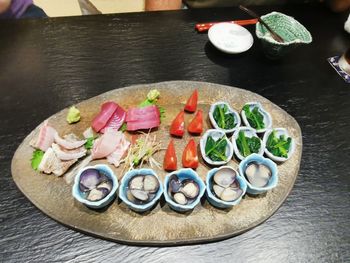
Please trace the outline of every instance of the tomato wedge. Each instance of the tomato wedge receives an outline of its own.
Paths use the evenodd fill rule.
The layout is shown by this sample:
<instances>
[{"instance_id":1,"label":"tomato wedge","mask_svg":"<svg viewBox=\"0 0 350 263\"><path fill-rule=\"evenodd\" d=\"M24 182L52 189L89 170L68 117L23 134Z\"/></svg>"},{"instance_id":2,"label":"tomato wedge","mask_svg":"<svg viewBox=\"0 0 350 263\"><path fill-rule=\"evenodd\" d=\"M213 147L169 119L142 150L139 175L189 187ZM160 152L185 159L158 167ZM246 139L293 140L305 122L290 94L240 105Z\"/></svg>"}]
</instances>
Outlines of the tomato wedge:
<instances>
[{"instance_id":1,"label":"tomato wedge","mask_svg":"<svg viewBox=\"0 0 350 263\"><path fill-rule=\"evenodd\" d=\"M185 110L192 113L196 111L197 107L198 97L198 91L197 89L195 90L194 91L191 96L188 100L185 106Z\"/></svg>"},{"instance_id":2,"label":"tomato wedge","mask_svg":"<svg viewBox=\"0 0 350 263\"><path fill-rule=\"evenodd\" d=\"M191 133L197 134L201 134L203 130L203 112L202 110L198 110L195 116L190 123L188 127L188 131Z\"/></svg>"},{"instance_id":3,"label":"tomato wedge","mask_svg":"<svg viewBox=\"0 0 350 263\"><path fill-rule=\"evenodd\" d=\"M173 171L177 169L177 159L174 144L173 140L171 139L168 145L165 155L163 164L163 168L167 171Z\"/></svg>"},{"instance_id":4,"label":"tomato wedge","mask_svg":"<svg viewBox=\"0 0 350 263\"><path fill-rule=\"evenodd\" d=\"M170 127L170 134L176 136L181 137L184 135L185 127L184 115L184 111L181 111L176 117L173 121Z\"/></svg>"},{"instance_id":5,"label":"tomato wedge","mask_svg":"<svg viewBox=\"0 0 350 263\"><path fill-rule=\"evenodd\" d=\"M182 161L183 167L187 168L191 168L195 169L198 167L199 163L198 159L196 143L195 143L194 139L190 139L189 143L187 145L184 150L182 157Z\"/></svg>"}]
</instances>

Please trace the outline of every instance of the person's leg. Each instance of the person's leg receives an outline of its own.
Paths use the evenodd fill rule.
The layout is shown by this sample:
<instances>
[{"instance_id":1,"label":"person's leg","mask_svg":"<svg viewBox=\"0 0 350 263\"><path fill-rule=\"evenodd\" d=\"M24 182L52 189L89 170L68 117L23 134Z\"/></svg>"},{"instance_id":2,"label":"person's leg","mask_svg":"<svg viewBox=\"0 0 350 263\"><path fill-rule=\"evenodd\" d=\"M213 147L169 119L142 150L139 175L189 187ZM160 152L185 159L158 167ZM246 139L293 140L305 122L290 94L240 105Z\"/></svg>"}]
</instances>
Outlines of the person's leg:
<instances>
[{"instance_id":1,"label":"person's leg","mask_svg":"<svg viewBox=\"0 0 350 263\"><path fill-rule=\"evenodd\" d=\"M30 5L23 14L20 18L20 19L27 18L43 18L47 17L46 13L39 7L35 5Z\"/></svg>"}]
</instances>

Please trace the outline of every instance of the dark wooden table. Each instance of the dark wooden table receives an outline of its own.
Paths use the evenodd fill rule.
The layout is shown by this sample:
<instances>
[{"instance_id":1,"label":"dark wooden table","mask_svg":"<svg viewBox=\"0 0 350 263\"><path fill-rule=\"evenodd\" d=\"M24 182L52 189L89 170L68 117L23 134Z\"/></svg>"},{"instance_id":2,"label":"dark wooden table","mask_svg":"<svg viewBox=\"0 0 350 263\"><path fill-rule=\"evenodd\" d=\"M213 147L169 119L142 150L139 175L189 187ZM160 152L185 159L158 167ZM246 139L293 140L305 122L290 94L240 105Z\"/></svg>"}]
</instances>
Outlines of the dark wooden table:
<instances>
[{"instance_id":1,"label":"dark wooden table","mask_svg":"<svg viewBox=\"0 0 350 263\"><path fill-rule=\"evenodd\" d=\"M208 42L206 34L199 34L194 31L195 23L204 21L242 19L249 18L237 8L180 11L46 19L42 20L0 21L0 135L1 140L0 163L0 262L7 262L171 262L350 262L350 174L348 166L350 162L350 85L346 84L327 63L326 58L341 54L350 44L350 36L343 30L346 14L335 14L322 5L260 6L253 9L262 14L276 10L293 16L309 29L314 39L312 45L301 47L280 61L269 61L263 56L260 44L257 40L249 51L240 55L228 56L214 49ZM158 82L167 80L197 80L229 85L247 89L258 93L274 102L296 118L302 128L304 146L301 170L293 191L282 207L265 223L242 235L220 242L201 245L163 248L126 246L88 236L69 229L50 219L33 206L19 191L11 178L10 163L15 150L25 136L44 119L63 108L109 90L133 84ZM253 33L255 28L250 25L249 30Z\"/></svg>"}]
</instances>

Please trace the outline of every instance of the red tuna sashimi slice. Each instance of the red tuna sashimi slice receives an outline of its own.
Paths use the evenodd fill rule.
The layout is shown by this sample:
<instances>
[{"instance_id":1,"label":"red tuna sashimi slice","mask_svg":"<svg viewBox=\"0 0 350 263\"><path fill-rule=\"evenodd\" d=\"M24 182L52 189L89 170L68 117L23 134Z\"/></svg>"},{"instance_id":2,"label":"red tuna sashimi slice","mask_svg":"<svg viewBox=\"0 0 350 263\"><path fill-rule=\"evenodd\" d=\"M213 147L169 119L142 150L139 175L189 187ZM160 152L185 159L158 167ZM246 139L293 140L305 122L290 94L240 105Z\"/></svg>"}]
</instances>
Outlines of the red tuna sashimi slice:
<instances>
[{"instance_id":1,"label":"red tuna sashimi slice","mask_svg":"<svg viewBox=\"0 0 350 263\"><path fill-rule=\"evenodd\" d=\"M99 159L104 158L111 154L111 153L115 151L120 141L120 133L122 133L114 130L115 129L107 128L102 136L96 140L93 146L92 153L92 158L95 159Z\"/></svg>"},{"instance_id":2,"label":"red tuna sashimi slice","mask_svg":"<svg viewBox=\"0 0 350 263\"><path fill-rule=\"evenodd\" d=\"M127 122L132 121L136 121L140 119L141 118L142 120L149 119L158 118L160 117L160 113L158 107L154 105L153 105L142 108L130 108L127 113L126 120Z\"/></svg>"},{"instance_id":3,"label":"red tuna sashimi slice","mask_svg":"<svg viewBox=\"0 0 350 263\"><path fill-rule=\"evenodd\" d=\"M160 123L159 117L158 119L150 120L141 121L133 122L127 122L127 130L130 131L134 131L144 129L149 129L157 127L161 124Z\"/></svg>"},{"instance_id":4,"label":"red tuna sashimi slice","mask_svg":"<svg viewBox=\"0 0 350 263\"><path fill-rule=\"evenodd\" d=\"M46 120L40 128L38 136L32 141L30 143L32 147L45 151L51 146L54 141L54 137L57 132L54 128L48 125L48 121Z\"/></svg>"},{"instance_id":5,"label":"red tuna sashimi slice","mask_svg":"<svg viewBox=\"0 0 350 263\"><path fill-rule=\"evenodd\" d=\"M118 107L109 120L104 128L99 131L102 133L104 133L106 128L111 128L117 131L119 130L119 129L122 125L123 124L126 117L126 112L122 107L118 106Z\"/></svg>"},{"instance_id":6,"label":"red tuna sashimi slice","mask_svg":"<svg viewBox=\"0 0 350 263\"><path fill-rule=\"evenodd\" d=\"M104 102L106 103L102 104L101 109L98 115L93 119L92 124L92 128L97 132L98 132L103 128L105 127L107 123L110 119L114 113L117 110L118 106L119 105L113 102Z\"/></svg>"}]
</instances>

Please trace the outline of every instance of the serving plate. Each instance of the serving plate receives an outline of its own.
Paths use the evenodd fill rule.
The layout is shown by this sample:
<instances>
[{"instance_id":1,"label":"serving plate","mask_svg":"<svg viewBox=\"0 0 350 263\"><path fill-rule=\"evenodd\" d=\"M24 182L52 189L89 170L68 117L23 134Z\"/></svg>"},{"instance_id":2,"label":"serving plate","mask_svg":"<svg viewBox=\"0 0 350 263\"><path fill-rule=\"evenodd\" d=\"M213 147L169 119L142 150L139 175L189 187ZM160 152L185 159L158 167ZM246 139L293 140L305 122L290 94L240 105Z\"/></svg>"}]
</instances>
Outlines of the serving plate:
<instances>
[{"instance_id":1,"label":"serving plate","mask_svg":"<svg viewBox=\"0 0 350 263\"><path fill-rule=\"evenodd\" d=\"M87 100L75 105L79 108L82 117L79 123L69 126L65 119L68 109L63 110L48 118L50 124L62 134L73 132L80 135L90 125L93 118L100 110L100 106L103 102L113 100L125 108L139 104L146 96L150 89L158 89L162 95L158 103L166 109L166 116L159 129L152 131L162 143L165 148L170 140L169 127L174 117L184 106L187 99L196 88L199 92L198 108L204 110L205 116L204 130L211 128L208 113L211 104L224 99L238 112L247 101L259 101L272 116L274 127L286 127L295 141L295 151L292 157L284 163L278 165L279 173L279 181L278 186L264 195L256 197L246 195L239 204L228 210L222 210L215 208L203 197L200 204L192 211L181 214L171 210L162 197L159 203L150 211L142 214L132 211L118 198L109 206L101 211L92 210L74 200L72 196L72 185L67 184L64 178L51 175L40 174L31 168L30 161L33 150L29 145L39 126L28 135L15 152L12 162L12 176L17 186L28 199L45 214L57 221L76 230L106 239L129 244L168 246L173 245L202 243L222 240L242 233L262 223L275 213L285 200L292 189L299 170L302 151L302 136L300 128L295 119L283 110L268 100L252 92L237 88L210 83L186 81L173 81L153 84L139 85L113 90ZM190 135L186 132L183 139L174 139L176 151L178 158L178 168L181 168L181 158L182 152L189 139ZM196 171L204 181L209 167L200 156L200 165ZM122 167L116 168L111 166L120 181L122 177ZM167 172L156 168L156 172L163 182ZM238 161L234 159L227 164L238 170ZM164 151L154 155L158 161L163 162ZM194 114L186 114L186 124L193 118ZM108 162L101 160L91 162L91 165ZM195 140L198 144L201 136L196 136Z\"/></svg>"}]
</instances>

